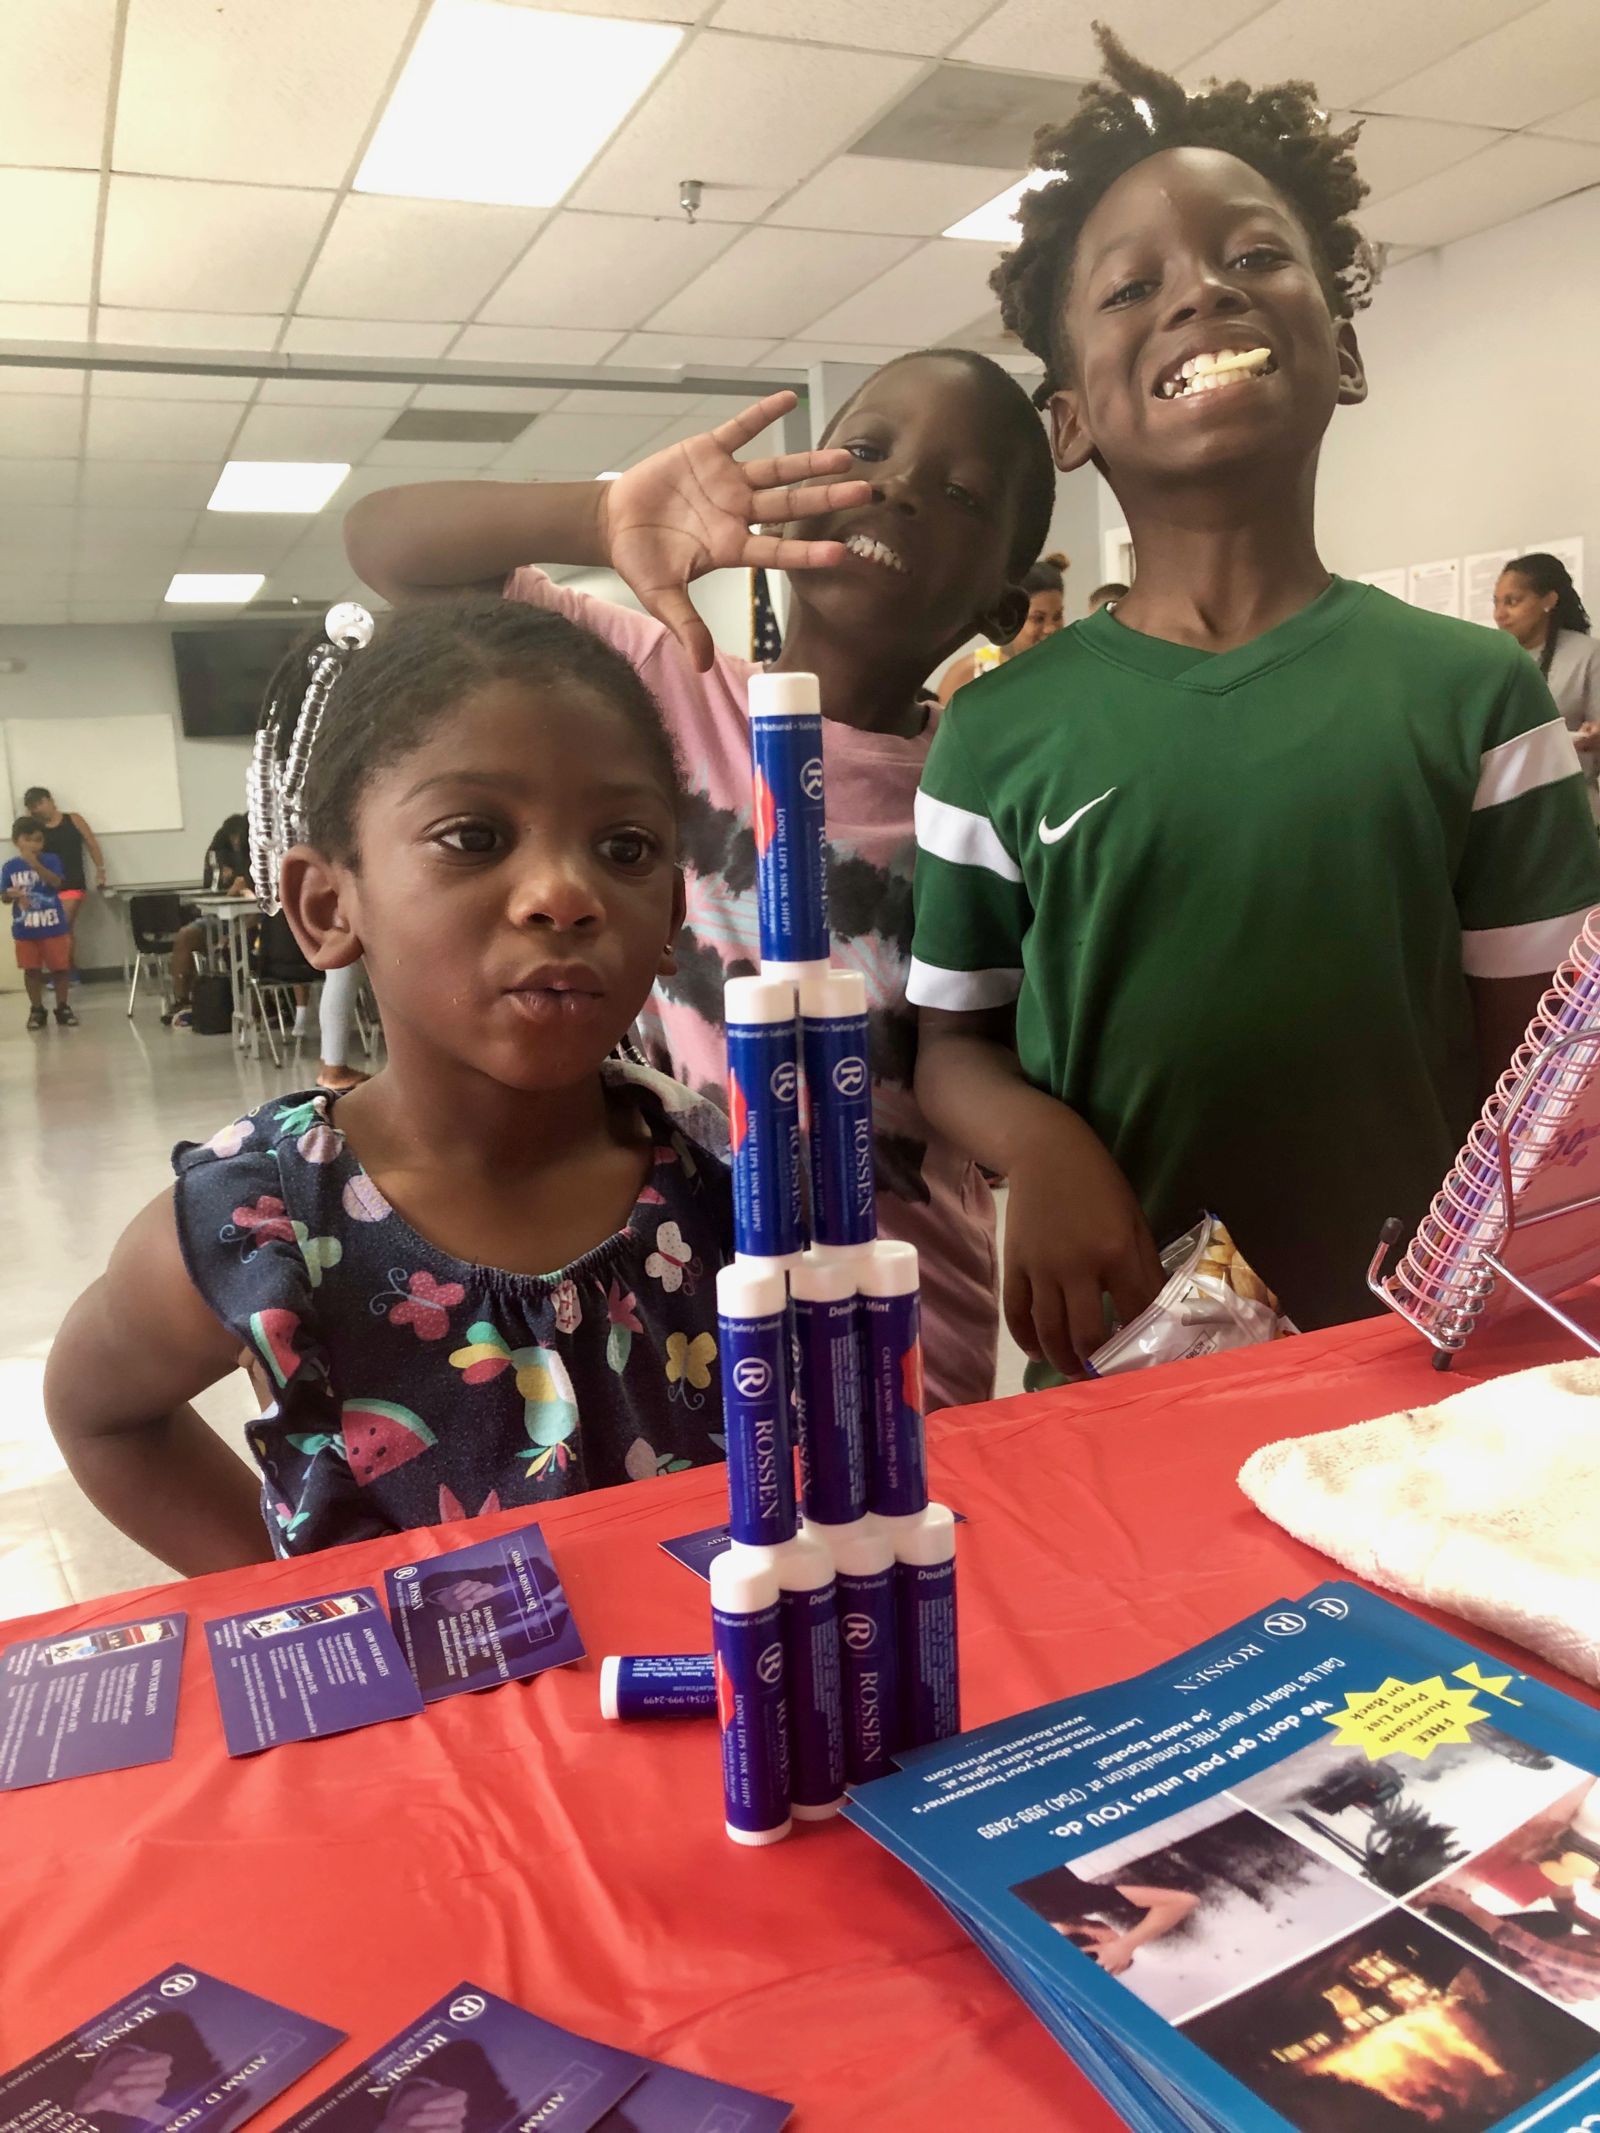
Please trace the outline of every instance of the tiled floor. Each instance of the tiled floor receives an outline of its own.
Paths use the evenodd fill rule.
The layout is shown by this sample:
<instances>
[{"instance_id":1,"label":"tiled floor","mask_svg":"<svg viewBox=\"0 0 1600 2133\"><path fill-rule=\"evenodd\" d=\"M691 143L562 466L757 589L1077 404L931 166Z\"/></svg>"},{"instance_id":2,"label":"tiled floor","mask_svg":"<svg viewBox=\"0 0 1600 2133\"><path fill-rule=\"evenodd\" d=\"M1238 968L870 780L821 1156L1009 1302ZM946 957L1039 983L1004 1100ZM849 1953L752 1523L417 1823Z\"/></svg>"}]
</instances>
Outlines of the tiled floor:
<instances>
[{"instance_id":1,"label":"tiled floor","mask_svg":"<svg viewBox=\"0 0 1600 2133\"><path fill-rule=\"evenodd\" d=\"M0 1619L169 1577L171 1573L105 1522L83 1497L63 1466L44 1420L41 1395L44 1360L66 1307L99 1270L127 1219L170 1180L168 1157L177 1138L202 1137L252 1102L315 1078L314 1057L278 1069L243 1059L228 1041L162 1029L151 1001L129 1022L119 986L87 984L74 995L82 1027L26 1032L26 1003L17 993L0 996L0 1207L5 1208L6 1266L0 1281ZM216 1387L197 1404L208 1419L236 1444L252 1402L243 1375Z\"/></svg>"},{"instance_id":2,"label":"tiled floor","mask_svg":"<svg viewBox=\"0 0 1600 2133\"><path fill-rule=\"evenodd\" d=\"M171 1144L181 1138L201 1138L243 1109L280 1089L308 1085L316 1073L310 1054L280 1070L243 1059L226 1040L163 1030L150 1003L130 1022L118 987L97 984L75 994L83 1026L28 1035L21 996L0 996L0 1207L6 1211L6 1268L0 1280L0 1619L158 1580L172 1574L105 1522L81 1495L60 1460L44 1419L41 1396L44 1360L68 1304L102 1267L112 1244L134 1212L167 1185ZM198 1404L205 1417L236 1445L253 1401L241 1374L211 1391ZM1003 1341L999 1391L1020 1389L1021 1357Z\"/></svg>"}]
</instances>

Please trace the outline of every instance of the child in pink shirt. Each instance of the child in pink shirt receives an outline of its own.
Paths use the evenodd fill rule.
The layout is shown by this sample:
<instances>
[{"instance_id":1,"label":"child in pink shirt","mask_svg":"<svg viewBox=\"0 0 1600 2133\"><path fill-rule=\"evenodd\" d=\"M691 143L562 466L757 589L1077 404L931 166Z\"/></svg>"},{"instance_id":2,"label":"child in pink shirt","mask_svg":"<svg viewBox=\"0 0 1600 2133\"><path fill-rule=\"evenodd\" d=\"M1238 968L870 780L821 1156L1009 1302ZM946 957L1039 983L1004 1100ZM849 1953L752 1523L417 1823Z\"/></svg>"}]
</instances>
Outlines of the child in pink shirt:
<instances>
[{"instance_id":1,"label":"child in pink shirt","mask_svg":"<svg viewBox=\"0 0 1600 2133\"><path fill-rule=\"evenodd\" d=\"M1044 542L1053 502L1054 474L1041 423L1018 382L983 356L944 348L899 359L875 373L828 427L832 448L743 463L732 455L795 403L778 393L708 435L678 443L607 484L438 483L380 492L357 504L346 523L353 566L379 592L398 603L483 584L566 614L621 650L652 689L675 742L689 796L680 847L689 898L675 977L658 985L638 1027L651 1061L720 1103L725 1089L722 985L758 962L747 701L751 662L717 651L685 588L717 566L777 567L792 573L791 613L778 668L819 674L823 711L833 957L865 974L871 1015L879 1229L921 1253L929 1405L982 1401L992 1392L998 1318L993 1196L978 1169L927 1125L912 1095L917 1019L904 998L912 931L913 802L939 713L925 676L978 629L1004 642L1027 614L1020 582ZM554 582L526 559L614 567L649 611L645 615Z\"/></svg>"}]
</instances>

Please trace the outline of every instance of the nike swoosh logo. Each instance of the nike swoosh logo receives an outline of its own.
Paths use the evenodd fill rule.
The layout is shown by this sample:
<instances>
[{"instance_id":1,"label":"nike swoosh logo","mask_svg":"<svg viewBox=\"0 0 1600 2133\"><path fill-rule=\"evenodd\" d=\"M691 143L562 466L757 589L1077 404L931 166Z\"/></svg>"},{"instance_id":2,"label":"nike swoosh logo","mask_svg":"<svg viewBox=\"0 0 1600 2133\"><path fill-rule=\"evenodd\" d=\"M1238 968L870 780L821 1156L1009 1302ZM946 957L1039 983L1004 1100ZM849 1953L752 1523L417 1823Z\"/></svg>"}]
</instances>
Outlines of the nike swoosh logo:
<instances>
[{"instance_id":1,"label":"nike swoosh logo","mask_svg":"<svg viewBox=\"0 0 1600 2133\"><path fill-rule=\"evenodd\" d=\"M1082 818L1114 793L1117 788L1111 788L1096 799L1086 803L1055 828L1049 825L1047 816L1042 816L1039 827L1040 841L1047 845L1054 845L1067 835Z\"/></svg>"}]
</instances>

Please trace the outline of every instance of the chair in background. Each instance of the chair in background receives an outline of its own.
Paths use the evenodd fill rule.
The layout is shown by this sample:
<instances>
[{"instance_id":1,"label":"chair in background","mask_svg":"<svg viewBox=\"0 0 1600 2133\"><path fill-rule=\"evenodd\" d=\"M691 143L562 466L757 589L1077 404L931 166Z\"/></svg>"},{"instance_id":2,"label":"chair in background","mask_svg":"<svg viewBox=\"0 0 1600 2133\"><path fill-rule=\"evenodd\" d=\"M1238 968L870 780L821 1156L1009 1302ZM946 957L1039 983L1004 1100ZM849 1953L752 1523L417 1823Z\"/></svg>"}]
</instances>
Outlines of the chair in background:
<instances>
[{"instance_id":1,"label":"chair in background","mask_svg":"<svg viewBox=\"0 0 1600 2133\"><path fill-rule=\"evenodd\" d=\"M300 1038L295 1030L297 989L308 989L320 982L320 973L306 961L282 912L267 918L261 927L249 971L247 989L249 1008L247 1043L254 1052L263 1036L276 1066L284 1064L280 1041L299 1047Z\"/></svg>"},{"instance_id":2,"label":"chair in background","mask_svg":"<svg viewBox=\"0 0 1600 2133\"><path fill-rule=\"evenodd\" d=\"M132 973L127 1012L132 1017L141 980L156 985L165 1011L170 1001L170 961L176 936L184 922L183 900L171 891L134 894L129 900L128 911L133 946Z\"/></svg>"}]
</instances>

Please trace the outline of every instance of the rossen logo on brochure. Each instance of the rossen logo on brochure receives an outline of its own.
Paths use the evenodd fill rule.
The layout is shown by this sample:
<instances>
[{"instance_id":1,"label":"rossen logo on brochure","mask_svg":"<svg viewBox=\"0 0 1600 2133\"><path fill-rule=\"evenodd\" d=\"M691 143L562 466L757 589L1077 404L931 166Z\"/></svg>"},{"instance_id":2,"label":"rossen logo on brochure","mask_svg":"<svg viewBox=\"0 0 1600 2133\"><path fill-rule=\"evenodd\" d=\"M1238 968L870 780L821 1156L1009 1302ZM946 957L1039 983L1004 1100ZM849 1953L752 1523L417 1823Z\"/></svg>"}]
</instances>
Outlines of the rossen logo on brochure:
<instances>
[{"instance_id":1,"label":"rossen logo on brochure","mask_svg":"<svg viewBox=\"0 0 1600 2133\"><path fill-rule=\"evenodd\" d=\"M1268 1610L1151 1673L901 1757L901 1771L854 1792L847 1812L930 1883L1139 2133L1202 2123L1250 2133L1600 2133L1600 2109L1584 2111L1600 2080L1600 1717L1532 1679L1502 1671L1453 1637L1354 1587L1340 1586Z\"/></svg>"}]
</instances>

